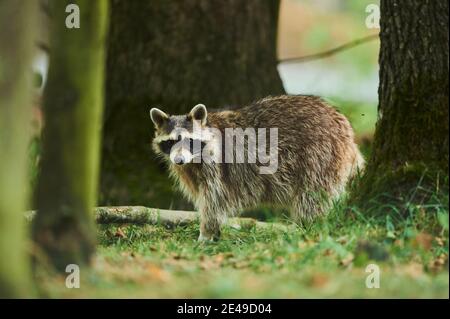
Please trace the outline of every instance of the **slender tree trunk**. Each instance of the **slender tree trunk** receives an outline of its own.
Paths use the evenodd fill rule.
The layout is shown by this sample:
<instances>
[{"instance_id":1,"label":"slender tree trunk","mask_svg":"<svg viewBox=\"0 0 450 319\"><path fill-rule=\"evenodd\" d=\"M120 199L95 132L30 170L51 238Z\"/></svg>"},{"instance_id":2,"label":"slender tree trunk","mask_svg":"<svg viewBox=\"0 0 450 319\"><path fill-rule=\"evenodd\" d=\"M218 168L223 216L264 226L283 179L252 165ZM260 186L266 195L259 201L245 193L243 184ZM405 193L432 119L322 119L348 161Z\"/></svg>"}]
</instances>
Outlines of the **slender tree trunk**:
<instances>
[{"instance_id":1,"label":"slender tree trunk","mask_svg":"<svg viewBox=\"0 0 450 319\"><path fill-rule=\"evenodd\" d=\"M37 7L35 1L19 0L0 1L0 298L28 297L32 295L29 267L29 261L27 257L25 227L22 215L28 199L27 153L27 147L31 130L31 95L32 89L31 62Z\"/></svg>"},{"instance_id":2,"label":"slender tree trunk","mask_svg":"<svg viewBox=\"0 0 450 319\"><path fill-rule=\"evenodd\" d=\"M52 18L50 36L50 65L47 85L44 95L44 108L45 120L42 143L43 147L41 170L37 188L37 205L39 213L33 225L33 233L35 241L49 257L58 270L64 270L67 265L72 263L80 265L88 262L94 250L95 240L94 220L92 214L92 209L96 203L101 121L103 104L104 64L105 59L104 48L108 16L108 2L104 0L54 0L49 3ZM72 3L78 5L80 12L80 28L66 29L66 6Z\"/></svg>"},{"instance_id":3,"label":"slender tree trunk","mask_svg":"<svg viewBox=\"0 0 450 319\"><path fill-rule=\"evenodd\" d=\"M448 0L413 0L409 1L389 0L381 0L381 43L380 54L379 119L377 125L372 156L368 164L367 171L361 183L361 189L356 192L359 202L363 202L385 192L396 200L405 201L424 201L425 192L429 194L441 189L447 190L449 150L449 102L448 8Z\"/></svg>"},{"instance_id":4,"label":"slender tree trunk","mask_svg":"<svg viewBox=\"0 0 450 319\"><path fill-rule=\"evenodd\" d=\"M187 113L195 104L202 103L211 108L244 104L261 97L283 93L283 87L277 71L276 44L279 0L223 0L143 1L113 0L107 64L107 97L104 133L102 179L102 203L109 205L146 205L158 207L188 208L180 200L180 195L174 195L165 169L155 158L150 147L152 132L149 110L152 106L157 106L170 113Z\"/></svg>"}]
</instances>

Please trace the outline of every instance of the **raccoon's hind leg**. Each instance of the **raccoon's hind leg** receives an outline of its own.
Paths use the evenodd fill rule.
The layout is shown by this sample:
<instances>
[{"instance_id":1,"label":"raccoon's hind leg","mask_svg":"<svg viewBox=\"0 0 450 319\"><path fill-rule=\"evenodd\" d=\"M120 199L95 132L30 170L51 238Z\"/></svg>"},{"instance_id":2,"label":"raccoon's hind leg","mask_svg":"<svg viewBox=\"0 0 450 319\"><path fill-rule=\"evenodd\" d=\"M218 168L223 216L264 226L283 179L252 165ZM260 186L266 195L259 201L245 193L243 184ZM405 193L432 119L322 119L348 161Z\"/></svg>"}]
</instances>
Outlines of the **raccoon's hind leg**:
<instances>
[{"instance_id":1,"label":"raccoon's hind leg","mask_svg":"<svg viewBox=\"0 0 450 319\"><path fill-rule=\"evenodd\" d=\"M302 193L295 195L291 203L291 217L295 222L299 222L307 220L311 220L315 217L323 214L326 210L329 205L329 200L324 194L303 192Z\"/></svg>"}]
</instances>

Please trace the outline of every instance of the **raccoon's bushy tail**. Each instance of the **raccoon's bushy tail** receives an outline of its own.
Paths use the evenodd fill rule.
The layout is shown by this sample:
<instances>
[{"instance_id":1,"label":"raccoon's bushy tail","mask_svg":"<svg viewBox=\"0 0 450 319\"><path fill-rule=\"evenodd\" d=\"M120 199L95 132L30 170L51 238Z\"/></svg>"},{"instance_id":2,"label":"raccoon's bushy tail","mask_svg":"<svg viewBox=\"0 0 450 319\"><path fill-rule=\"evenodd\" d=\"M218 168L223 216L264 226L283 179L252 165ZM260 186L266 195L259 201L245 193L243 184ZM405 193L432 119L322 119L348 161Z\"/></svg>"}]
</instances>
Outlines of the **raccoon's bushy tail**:
<instances>
[{"instance_id":1,"label":"raccoon's bushy tail","mask_svg":"<svg viewBox=\"0 0 450 319\"><path fill-rule=\"evenodd\" d=\"M358 148L356 146L356 155L352 166L352 170L350 175L350 179L352 180L356 177L360 176L364 170L365 166L365 160Z\"/></svg>"}]
</instances>

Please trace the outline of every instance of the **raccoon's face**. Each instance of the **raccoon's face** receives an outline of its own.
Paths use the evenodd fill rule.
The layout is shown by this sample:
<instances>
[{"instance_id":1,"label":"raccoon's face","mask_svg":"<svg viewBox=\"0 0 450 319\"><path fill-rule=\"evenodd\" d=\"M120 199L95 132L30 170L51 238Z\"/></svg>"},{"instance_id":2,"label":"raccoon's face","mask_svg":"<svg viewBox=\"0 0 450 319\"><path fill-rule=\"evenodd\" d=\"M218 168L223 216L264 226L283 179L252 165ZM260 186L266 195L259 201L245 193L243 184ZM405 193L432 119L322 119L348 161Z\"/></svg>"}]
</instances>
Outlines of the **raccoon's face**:
<instances>
[{"instance_id":1,"label":"raccoon's face","mask_svg":"<svg viewBox=\"0 0 450 319\"><path fill-rule=\"evenodd\" d=\"M156 108L150 109L150 117L155 126L155 137L153 140L153 148L155 152L175 164L180 165L191 163L200 163L203 151L208 142L208 135L204 134L207 118L207 112L206 107L202 104L198 104L186 115L175 115L171 116Z\"/></svg>"}]
</instances>

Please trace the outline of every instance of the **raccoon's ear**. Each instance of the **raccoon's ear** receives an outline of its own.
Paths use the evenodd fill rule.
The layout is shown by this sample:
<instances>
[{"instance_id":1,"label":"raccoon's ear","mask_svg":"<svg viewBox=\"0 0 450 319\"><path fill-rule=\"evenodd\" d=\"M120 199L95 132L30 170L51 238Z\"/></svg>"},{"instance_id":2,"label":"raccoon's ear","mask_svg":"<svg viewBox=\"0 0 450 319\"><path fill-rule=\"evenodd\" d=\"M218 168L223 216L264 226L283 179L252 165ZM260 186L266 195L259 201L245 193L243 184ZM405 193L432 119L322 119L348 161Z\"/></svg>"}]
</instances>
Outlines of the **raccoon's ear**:
<instances>
[{"instance_id":1,"label":"raccoon's ear","mask_svg":"<svg viewBox=\"0 0 450 319\"><path fill-rule=\"evenodd\" d=\"M169 116L158 108L152 108L150 111L150 116L152 121L157 128L162 126L169 118Z\"/></svg>"},{"instance_id":2,"label":"raccoon's ear","mask_svg":"<svg viewBox=\"0 0 450 319\"><path fill-rule=\"evenodd\" d=\"M192 119L200 121L202 125L205 125L206 124L207 114L207 110L204 104L199 104L194 107L193 108L189 113L192 118Z\"/></svg>"}]
</instances>

